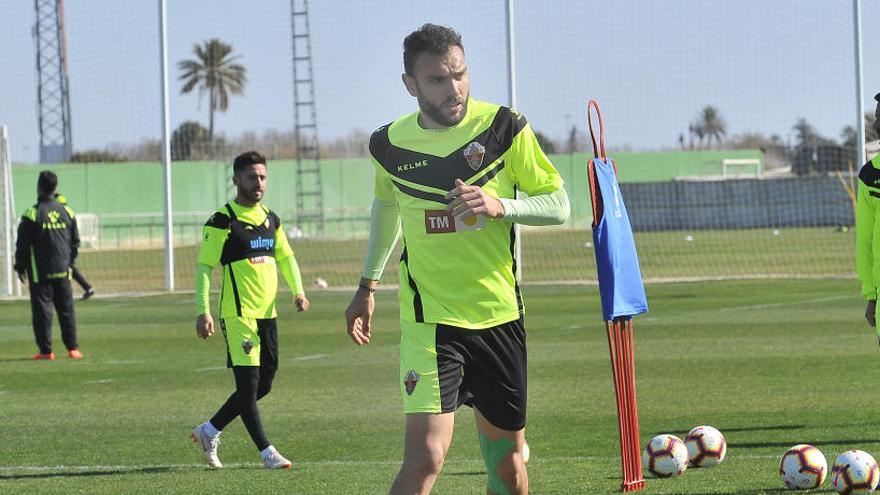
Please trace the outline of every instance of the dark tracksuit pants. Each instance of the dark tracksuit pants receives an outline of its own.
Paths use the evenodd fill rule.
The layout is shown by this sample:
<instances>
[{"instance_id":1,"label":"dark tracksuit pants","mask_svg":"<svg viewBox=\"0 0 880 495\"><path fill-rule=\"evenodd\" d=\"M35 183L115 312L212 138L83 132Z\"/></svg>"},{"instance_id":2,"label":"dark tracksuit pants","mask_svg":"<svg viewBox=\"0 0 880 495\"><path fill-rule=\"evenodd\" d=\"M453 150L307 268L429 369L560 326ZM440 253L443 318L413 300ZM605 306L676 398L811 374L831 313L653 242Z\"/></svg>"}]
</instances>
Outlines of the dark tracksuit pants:
<instances>
[{"instance_id":1,"label":"dark tracksuit pants","mask_svg":"<svg viewBox=\"0 0 880 495\"><path fill-rule=\"evenodd\" d=\"M29 285L32 314L32 320L35 338L41 354L47 354L52 352L52 314L53 306L58 315L62 337L65 347L69 350L78 348L76 326L71 285L69 279L57 279Z\"/></svg>"}]
</instances>

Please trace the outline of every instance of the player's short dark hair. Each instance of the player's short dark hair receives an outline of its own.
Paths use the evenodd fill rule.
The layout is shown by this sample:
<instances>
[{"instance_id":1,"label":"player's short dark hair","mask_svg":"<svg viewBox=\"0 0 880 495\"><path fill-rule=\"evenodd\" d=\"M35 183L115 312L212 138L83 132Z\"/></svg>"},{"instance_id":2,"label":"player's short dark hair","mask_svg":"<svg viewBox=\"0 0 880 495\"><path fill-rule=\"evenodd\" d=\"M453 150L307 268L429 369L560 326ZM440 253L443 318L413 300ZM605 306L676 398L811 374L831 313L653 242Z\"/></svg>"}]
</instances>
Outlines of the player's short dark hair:
<instances>
[{"instance_id":1,"label":"player's short dark hair","mask_svg":"<svg viewBox=\"0 0 880 495\"><path fill-rule=\"evenodd\" d=\"M248 151L239 155L234 159L233 168L234 173L238 173L248 167L257 164L261 164L266 165L266 160L263 155L256 151Z\"/></svg>"},{"instance_id":2,"label":"player's short dark hair","mask_svg":"<svg viewBox=\"0 0 880 495\"><path fill-rule=\"evenodd\" d=\"M880 102L880 93L877 93L874 97L874 99L878 102Z\"/></svg>"},{"instance_id":3,"label":"player's short dark hair","mask_svg":"<svg viewBox=\"0 0 880 495\"><path fill-rule=\"evenodd\" d=\"M464 50L460 34L451 28L428 23L426 23L417 30L409 34L404 40L404 66L406 74L413 76L414 65L416 57L421 53L428 52L439 55L443 55L453 46L457 46Z\"/></svg>"},{"instance_id":4,"label":"player's short dark hair","mask_svg":"<svg viewBox=\"0 0 880 495\"><path fill-rule=\"evenodd\" d=\"M56 174L50 171L41 171L38 178L38 189L40 193L46 195L50 195L54 192L56 188L58 183L58 179Z\"/></svg>"}]
</instances>

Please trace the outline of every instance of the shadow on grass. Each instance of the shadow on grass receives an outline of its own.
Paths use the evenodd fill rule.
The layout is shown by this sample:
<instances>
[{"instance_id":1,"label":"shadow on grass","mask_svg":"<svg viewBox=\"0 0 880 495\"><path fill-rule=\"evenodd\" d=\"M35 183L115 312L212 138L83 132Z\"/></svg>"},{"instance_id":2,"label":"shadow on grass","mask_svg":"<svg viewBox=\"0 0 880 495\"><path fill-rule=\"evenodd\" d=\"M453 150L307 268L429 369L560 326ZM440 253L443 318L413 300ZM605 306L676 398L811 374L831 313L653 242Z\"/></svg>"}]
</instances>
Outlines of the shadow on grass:
<instances>
[{"instance_id":1,"label":"shadow on grass","mask_svg":"<svg viewBox=\"0 0 880 495\"><path fill-rule=\"evenodd\" d=\"M871 439L860 439L852 438L848 439L825 440L809 442L810 445L817 446L850 445L857 444L861 445L868 444L876 444L880 443L880 439L875 438ZM791 447L796 444L789 441L781 442L755 442L733 443L729 443L729 448L744 448L783 447Z\"/></svg>"},{"instance_id":2,"label":"shadow on grass","mask_svg":"<svg viewBox=\"0 0 880 495\"><path fill-rule=\"evenodd\" d=\"M0 358L0 363L8 362L12 362L33 361L32 357L18 357L16 358Z\"/></svg>"},{"instance_id":3,"label":"shadow on grass","mask_svg":"<svg viewBox=\"0 0 880 495\"><path fill-rule=\"evenodd\" d=\"M84 477L107 476L126 474L153 474L170 472L173 468L165 467L148 467L150 468L132 469L100 469L79 471L67 472L52 472L32 473L10 474L0 474L0 480L46 479L47 478L69 478Z\"/></svg>"},{"instance_id":4,"label":"shadow on grass","mask_svg":"<svg viewBox=\"0 0 880 495\"><path fill-rule=\"evenodd\" d=\"M444 472L442 476L485 476L487 472L483 471L470 471L466 472Z\"/></svg>"}]
</instances>

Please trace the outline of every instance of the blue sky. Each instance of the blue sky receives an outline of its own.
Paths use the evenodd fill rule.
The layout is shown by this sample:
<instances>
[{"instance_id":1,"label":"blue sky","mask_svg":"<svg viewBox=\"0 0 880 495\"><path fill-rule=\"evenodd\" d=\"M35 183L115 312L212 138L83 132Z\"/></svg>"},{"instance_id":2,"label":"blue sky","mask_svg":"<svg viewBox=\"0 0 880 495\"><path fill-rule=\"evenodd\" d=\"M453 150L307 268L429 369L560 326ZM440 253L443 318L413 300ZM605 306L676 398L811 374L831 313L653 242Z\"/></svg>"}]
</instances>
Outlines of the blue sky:
<instances>
[{"instance_id":1,"label":"blue sky","mask_svg":"<svg viewBox=\"0 0 880 495\"><path fill-rule=\"evenodd\" d=\"M572 124L584 129L586 101L595 96L602 103L609 145L646 149L672 148L700 108L710 103L719 109L732 135L752 130L793 140L792 126L799 117L807 118L823 135L838 139L842 127L855 123L852 0L693 0L635 1L517 0L515 7L518 106L535 128L560 139ZM474 97L506 104L505 0L483 2L390 0L379 2L312 0L310 8L320 138L342 137L354 129L368 131L416 108L400 82L402 38L425 21L455 26L463 35ZM74 149L101 148L113 143L130 144L159 136L158 2L143 0L65 0ZM207 125L207 105L194 94L180 95L176 62L190 56L193 45L215 36L232 45L246 67L249 80L244 97L233 97L229 112L217 115L217 133L236 137L247 131L291 130L293 110L289 1L283 0L239 1L169 0L169 57L171 64L171 126L191 119ZM31 1L6 5L0 23L0 123L10 127L14 162L36 162L38 155L35 49L31 31L35 18ZM880 31L871 20L880 18L880 1L863 1L865 110L873 110L872 95L880 90Z\"/></svg>"}]
</instances>

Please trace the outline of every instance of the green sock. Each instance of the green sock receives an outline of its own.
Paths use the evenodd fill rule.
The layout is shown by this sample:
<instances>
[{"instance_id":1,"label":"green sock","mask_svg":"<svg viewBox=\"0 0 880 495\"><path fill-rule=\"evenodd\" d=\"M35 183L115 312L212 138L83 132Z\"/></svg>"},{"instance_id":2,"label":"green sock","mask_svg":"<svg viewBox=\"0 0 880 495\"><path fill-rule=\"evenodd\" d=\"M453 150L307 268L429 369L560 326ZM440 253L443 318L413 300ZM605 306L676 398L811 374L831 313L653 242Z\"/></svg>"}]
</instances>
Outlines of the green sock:
<instances>
[{"instance_id":1,"label":"green sock","mask_svg":"<svg viewBox=\"0 0 880 495\"><path fill-rule=\"evenodd\" d=\"M488 439L485 435L479 434L480 447L482 452L487 469L488 477L488 490L498 495L512 495L504 482L497 473L497 467L514 446L515 442L503 437L493 441Z\"/></svg>"}]
</instances>

